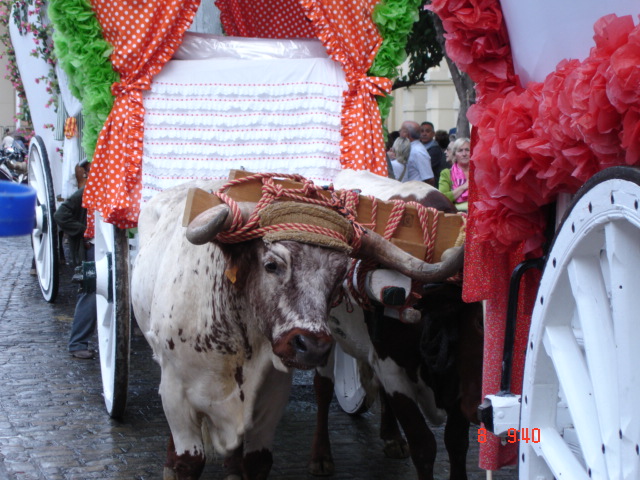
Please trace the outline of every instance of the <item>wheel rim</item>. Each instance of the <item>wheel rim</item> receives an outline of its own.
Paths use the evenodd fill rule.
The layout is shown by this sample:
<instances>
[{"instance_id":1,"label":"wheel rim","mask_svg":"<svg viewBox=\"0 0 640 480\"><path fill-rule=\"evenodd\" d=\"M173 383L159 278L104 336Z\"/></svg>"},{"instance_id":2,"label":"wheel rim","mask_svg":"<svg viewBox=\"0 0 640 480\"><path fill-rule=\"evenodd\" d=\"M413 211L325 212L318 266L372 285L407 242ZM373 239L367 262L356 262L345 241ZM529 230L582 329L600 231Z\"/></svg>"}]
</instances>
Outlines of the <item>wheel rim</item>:
<instances>
[{"instance_id":1,"label":"wheel rim","mask_svg":"<svg viewBox=\"0 0 640 480\"><path fill-rule=\"evenodd\" d=\"M32 235L32 243L38 280L43 296L47 302L55 301L58 289L59 265L57 229L53 217L55 210L55 194L47 154L42 140L35 136L30 145L29 153L28 174L29 185L35 189L37 197L36 204L36 222Z\"/></svg>"},{"instance_id":2,"label":"wheel rim","mask_svg":"<svg viewBox=\"0 0 640 480\"><path fill-rule=\"evenodd\" d=\"M534 309L525 365L522 401L521 428L540 429L540 443L520 441L520 479L581 478L640 479L640 420L636 408L640 401L640 374L635 366L635 354L640 348L640 330L637 326L635 286L640 268L640 175L636 170L616 168L598 175L584 187L564 221L549 255Z\"/></svg>"},{"instance_id":3,"label":"wheel rim","mask_svg":"<svg viewBox=\"0 0 640 480\"><path fill-rule=\"evenodd\" d=\"M97 215L95 230L96 297L97 324L103 392L106 409L110 416L118 418L123 415L126 405L128 383L130 335L129 280L129 263L126 231L114 228L111 224L104 223Z\"/></svg>"},{"instance_id":4,"label":"wheel rim","mask_svg":"<svg viewBox=\"0 0 640 480\"><path fill-rule=\"evenodd\" d=\"M337 400L342 410L351 415L363 413L367 409L366 406L367 393L361 381L357 360L353 357L344 352L340 344L336 343L334 350L334 392Z\"/></svg>"}]
</instances>

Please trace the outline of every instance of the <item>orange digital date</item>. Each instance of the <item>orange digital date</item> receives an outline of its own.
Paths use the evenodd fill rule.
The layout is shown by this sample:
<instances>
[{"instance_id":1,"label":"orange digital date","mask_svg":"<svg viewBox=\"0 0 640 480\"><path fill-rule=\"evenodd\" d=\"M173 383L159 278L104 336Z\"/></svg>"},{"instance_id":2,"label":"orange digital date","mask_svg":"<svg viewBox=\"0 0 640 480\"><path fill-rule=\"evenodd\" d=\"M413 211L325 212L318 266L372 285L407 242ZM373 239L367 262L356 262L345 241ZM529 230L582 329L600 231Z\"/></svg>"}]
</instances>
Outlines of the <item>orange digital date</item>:
<instances>
[{"instance_id":1,"label":"orange digital date","mask_svg":"<svg viewBox=\"0 0 640 480\"><path fill-rule=\"evenodd\" d=\"M506 441L509 443L515 443L521 441L528 443L539 443L541 437L540 428L523 428L519 429L510 428L507 432ZM484 443L487 441L487 430L484 428L478 428L478 443Z\"/></svg>"}]
</instances>

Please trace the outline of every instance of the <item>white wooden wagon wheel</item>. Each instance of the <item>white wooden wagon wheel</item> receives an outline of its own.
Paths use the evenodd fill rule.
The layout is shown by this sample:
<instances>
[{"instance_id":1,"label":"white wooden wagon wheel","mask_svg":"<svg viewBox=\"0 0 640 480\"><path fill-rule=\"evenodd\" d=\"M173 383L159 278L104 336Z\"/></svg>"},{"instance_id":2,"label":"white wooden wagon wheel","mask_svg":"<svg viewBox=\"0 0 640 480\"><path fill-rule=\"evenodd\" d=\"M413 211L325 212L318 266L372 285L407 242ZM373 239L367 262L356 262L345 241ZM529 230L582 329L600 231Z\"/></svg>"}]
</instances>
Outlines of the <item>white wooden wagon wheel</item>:
<instances>
[{"instance_id":1,"label":"white wooden wagon wheel","mask_svg":"<svg viewBox=\"0 0 640 480\"><path fill-rule=\"evenodd\" d=\"M631 168L613 167L600 173L586 183L572 203L550 251L534 309L525 365L521 415L521 430L529 439L520 439L519 474L521 479L640 479L640 370L636 364L640 348L640 292L638 288L640 277L640 171Z\"/></svg>"},{"instance_id":2,"label":"white wooden wagon wheel","mask_svg":"<svg viewBox=\"0 0 640 480\"><path fill-rule=\"evenodd\" d=\"M96 214L95 239L96 299L97 317L97 328L99 343L99 352L104 399L107 411L111 417L118 418L123 415L126 406L128 383L130 352L130 305L129 282L129 254L128 235L126 230L119 229L101 220L100 216Z\"/></svg>"},{"instance_id":3,"label":"white wooden wagon wheel","mask_svg":"<svg viewBox=\"0 0 640 480\"><path fill-rule=\"evenodd\" d=\"M54 302L57 296L59 280L59 269L58 230L53 217L56 209L55 194L47 152L43 141L38 135L31 139L29 148L28 171L28 184L35 189L37 193L35 223L32 235L32 243L38 280L43 296L47 302Z\"/></svg>"},{"instance_id":4,"label":"white wooden wagon wheel","mask_svg":"<svg viewBox=\"0 0 640 480\"><path fill-rule=\"evenodd\" d=\"M351 415L358 415L366 412L368 408L367 393L361 381L358 362L355 358L346 353L337 342L334 348L334 392L337 400L342 410Z\"/></svg>"}]
</instances>

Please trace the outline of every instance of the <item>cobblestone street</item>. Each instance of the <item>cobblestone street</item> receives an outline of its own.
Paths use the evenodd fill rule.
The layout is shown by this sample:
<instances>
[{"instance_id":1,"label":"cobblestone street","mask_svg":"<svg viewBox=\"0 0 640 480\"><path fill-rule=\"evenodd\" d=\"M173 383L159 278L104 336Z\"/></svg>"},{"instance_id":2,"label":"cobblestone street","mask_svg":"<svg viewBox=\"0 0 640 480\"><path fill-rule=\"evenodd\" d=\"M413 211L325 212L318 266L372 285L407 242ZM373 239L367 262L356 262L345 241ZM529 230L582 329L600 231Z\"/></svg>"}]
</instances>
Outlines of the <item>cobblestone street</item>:
<instances>
[{"instance_id":1,"label":"cobblestone street","mask_svg":"<svg viewBox=\"0 0 640 480\"><path fill-rule=\"evenodd\" d=\"M122 421L110 420L103 403L99 361L73 359L67 352L67 341L74 308L77 286L70 283L72 272L68 266L61 266L60 289L55 304L46 303L41 296L36 277L29 275L32 256L29 238L0 238L0 479L17 480L160 479L162 474L168 431L158 394L159 370L144 339L139 333L132 336L131 370L127 411ZM356 418L342 412L334 400L330 421L336 471L333 480L377 480L414 479L416 475L410 460L392 460L384 457L378 434L378 407ZM311 372L297 375L291 399L276 436L271 480L313 479L306 471L315 420L315 409ZM475 428L471 428L468 463L471 480L485 479L485 473L478 468L478 447ZM442 439L443 428L436 428L439 445L436 479L448 479L448 465ZM222 479L221 459L213 459L207 466L203 479ZM514 468L494 473L493 479L510 480L517 478Z\"/></svg>"}]
</instances>

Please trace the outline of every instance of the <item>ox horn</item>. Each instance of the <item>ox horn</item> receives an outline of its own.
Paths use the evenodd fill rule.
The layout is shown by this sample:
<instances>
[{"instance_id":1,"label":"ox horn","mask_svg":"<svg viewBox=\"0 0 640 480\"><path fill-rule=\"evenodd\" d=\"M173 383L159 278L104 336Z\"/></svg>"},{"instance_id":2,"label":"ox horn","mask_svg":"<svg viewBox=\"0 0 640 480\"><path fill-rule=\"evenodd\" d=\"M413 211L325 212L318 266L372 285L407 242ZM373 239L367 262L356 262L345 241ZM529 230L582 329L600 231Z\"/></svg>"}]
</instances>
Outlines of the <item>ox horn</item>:
<instances>
[{"instance_id":1,"label":"ox horn","mask_svg":"<svg viewBox=\"0 0 640 480\"><path fill-rule=\"evenodd\" d=\"M388 268L393 269L421 283L436 283L441 282L459 272L463 268L464 252L463 246L453 247L443 253L441 262L432 264L422 261L401 249L375 232L368 230L362 237L362 243L356 257L363 259L373 259Z\"/></svg>"},{"instance_id":2,"label":"ox horn","mask_svg":"<svg viewBox=\"0 0 640 480\"><path fill-rule=\"evenodd\" d=\"M217 234L230 230L233 220L233 216L229 215L231 211L229 206L225 204L221 204L208 209L196 216L189 224L186 231L186 237L188 241L196 245L202 245L214 240ZM249 218L255 207L256 203L238 203L242 216L245 221Z\"/></svg>"}]
</instances>

